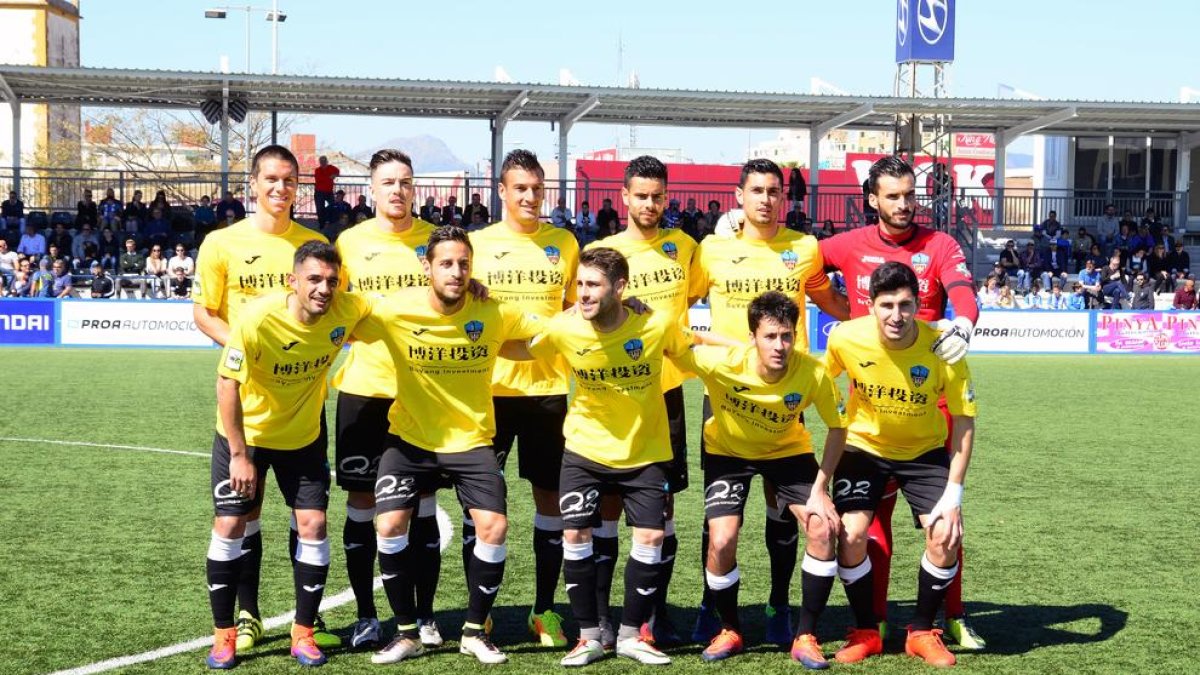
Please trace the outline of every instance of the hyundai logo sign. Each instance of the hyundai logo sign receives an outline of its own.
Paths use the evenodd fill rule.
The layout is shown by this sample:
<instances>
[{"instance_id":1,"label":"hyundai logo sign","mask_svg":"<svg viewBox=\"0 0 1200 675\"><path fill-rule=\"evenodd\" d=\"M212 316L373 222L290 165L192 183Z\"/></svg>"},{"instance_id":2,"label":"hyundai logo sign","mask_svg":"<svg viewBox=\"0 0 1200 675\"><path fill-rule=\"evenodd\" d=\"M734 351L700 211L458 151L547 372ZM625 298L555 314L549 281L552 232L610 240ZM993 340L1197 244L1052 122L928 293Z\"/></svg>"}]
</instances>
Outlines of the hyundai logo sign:
<instances>
[{"instance_id":1,"label":"hyundai logo sign","mask_svg":"<svg viewBox=\"0 0 1200 675\"><path fill-rule=\"evenodd\" d=\"M948 26L949 10L948 6L949 0L919 0L918 4L917 21L918 28L922 39L926 44L935 45L942 39Z\"/></svg>"},{"instance_id":2,"label":"hyundai logo sign","mask_svg":"<svg viewBox=\"0 0 1200 675\"><path fill-rule=\"evenodd\" d=\"M898 0L897 11L897 45L901 46L905 45L907 40L909 27L908 18L909 0Z\"/></svg>"},{"instance_id":3,"label":"hyundai logo sign","mask_svg":"<svg viewBox=\"0 0 1200 675\"><path fill-rule=\"evenodd\" d=\"M897 0L896 11L896 63L915 63L952 62L954 55L954 22L956 0Z\"/></svg>"}]
</instances>

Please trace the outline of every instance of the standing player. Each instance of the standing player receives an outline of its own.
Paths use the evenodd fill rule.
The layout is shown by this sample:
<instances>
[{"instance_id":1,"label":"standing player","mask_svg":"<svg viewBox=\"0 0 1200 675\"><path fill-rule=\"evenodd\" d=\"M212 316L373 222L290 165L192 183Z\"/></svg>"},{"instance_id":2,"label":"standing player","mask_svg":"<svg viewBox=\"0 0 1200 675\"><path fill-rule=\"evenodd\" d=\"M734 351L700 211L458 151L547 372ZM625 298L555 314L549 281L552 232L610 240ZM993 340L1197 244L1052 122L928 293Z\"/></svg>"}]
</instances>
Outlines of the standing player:
<instances>
[{"instance_id":1,"label":"standing player","mask_svg":"<svg viewBox=\"0 0 1200 675\"><path fill-rule=\"evenodd\" d=\"M767 292L752 301L747 314L752 345L732 348L696 347L684 363L702 377L713 402L713 415L705 424L705 510L710 533L705 579L722 623L722 631L702 653L704 661L723 660L744 650L737 605L740 576L736 555L741 522L752 477L758 474L775 485L780 507L789 509L805 528L806 551L802 565L802 605L791 656L810 670L829 667L815 636L816 621L827 603L836 574L835 544L840 521L826 491L845 442L845 411L833 381L820 361L794 348L800 311L798 305L781 292ZM801 419L801 410L813 404L829 429L820 468L813 454L811 436Z\"/></svg>"},{"instance_id":2,"label":"standing player","mask_svg":"<svg viewBox=\"0 0 1200 675\"><path fill-rule=\"evenodd\" d=\"M554 611L554 596L562 565L562 523L558 506L559 471L563 450L562 426L566 415L570 375L563 358L521 364L503 358L496 365L492 387L496 419L495 447L500 467L504 468L515 441L519 447L519 475L530 482L535 506L533 540L535 568L535 595L528 620L529 630L542 646L566 646L561 616ZM575 300L574 277L579 255L578 243L570 231L539 221L544 192L544 172L533 152L517 149L507 155L502 166L498 190L505 209L503 220L471 235L472 244L476 250L474 277L486 286L492 296L540 317L552 317ZM466 518L463 533L464 548L475 534Z\"/></svg>"},{"instance_id":3,"label":"standing player","mask_svg":"<svg viewBox=\"0 0 1200 675\"><path fill-rule=\"evenodd\" d=\"M727 336L748 336L747 311L751 301L765 291L778 290L794 300L802 310L796 333L797 349L808 352L805 310L807 297L829 314L846 318L845 298L835 293L824 271L824 265L815 237L782 227L778 215L785 198L782 170L771 160L757 159L744 164L735 196L743 209L744 226L734 235L705 238L691 264L689 296L694 300L707 296L711 307L712 330ZM764 480L767 514L764 536L771 563L771 586L767 614L766 641L786 647L793 641L788 594L797 559L798 526L790 511L778 509L771 484ZM692 637L696 642L707 643L720 632L720 624L706 592ZM705 399L705 418L710 417L708 397ZM702 553L706 557L707 541Z\"/></svg>"},{"instance_id":4,"label":"standing player","mask_svg":"<svg viewBox=\"0 0 1200 675\"><path fill-rule=\"evenodd\" d=\"M952 364L966 354L973 329L979 313L975 298L973 280L961 249L950 235L913 223L916 204L914 175L910 166L897 157L885 157L871 167L866 184L869 201L878 214L878 225L849 231L820 242L821 253L827 267L842 270L850 298L850 316L863 317L870 311L869 282L871 273L884 261L898 261L910 266L918 275L919 289L918 319L930 321L944 320L947 303L953 306L955 318L951 325L946 325L942 337L935 345L935 354ZM892 545L891 516L896 500L896 486L890 485L878 507L869 534L868 550L874 570L876 611L881 632L886 634L887 601ZM959 572L946 596L947 632L955 642L968 649L983 649L986 643L971 629L965 618L960 563ZM950 416L942 406L948 423Z\"/></svg>"},{"instance_id":5,"label":"standing player","mask_svg":"<svg viewBox=\"0 0 1200 675\"><path fill-rule=\"evenodd\" d=\"M229 334L218 368L216 433L213 441L211 478L215 517L206 563L207 583L215 627L214 645L206 661L210 668L227 669L236 665L238 631L233 620L237 584L246 555L243 547L248 515L260 511L263 498L262 481L268 468L272 469L286 504L292 509L300 533L293 568L297 612L291 631L291 654L304 666L318 666L327 660L313 638L315 620L327 577L330 554L325 517L330 482L324 412L326 376L347 335L369 311L367 300L337 291L340 262L335 249L325 242L311 241L301 245L294 255L293 271L286 280L293 292L269 295L248 306Z\"/></svg>"},{"instance_id":6,"label":"standing player","mask_svg":"<svg viewBox=\"0 0 1200 675\"><path fill-rule=\"evenodd\" d=\"M262 294L287 288L287 278L292 271L294 254L300 245L310 240L327 241L323 236L292 221L290 215L296 195L299 177L299 164L289 149L278 145L270 145L256 152L251 165L250 188L255 197L257 208L248 218L209 234L201 246L197 260L193 315L198 328L222 347L228 340L230 329L247 303ZM241 566L242 576L238 581L238 649L245 651L261 640L263 633L258 597L262 552L259 511L249 513L243 543L246 556ZM326 631L318 614L316 637L322 649L340 646L340 638ZM289 534L289 557L295 559L297 532L294 524Z\"/></svg>"},{"instance_id":7,"label":"standing player","mask_svg":"<svg viewBox=\"0 0 1200 675\"><path fill-rule=\"evenodd\" d=\"M897 481L925 538L925 551L920 564L916 609L906 642L906 652L936 666L953 666L956 658L946 649L932 623L958 568L957 554L962 534L961 506L964 481L972 451L976 408L974 391L965 360L948 363L932 353L939 331L916 318L920 293L918 276L904 263L890 261L878 266L868 279L873 314L843 323L831 333L825 358L831 377L846 371L852 384L847 445L834 477L834 501L843 519L839 543L839 570L856 623L847 645L834 656L839 662L853 663L883 651L873 604L872 562L867 556L867 528L890 479ZM952 418L950 455L944 447L948 426L938 404L943 398Z\"/></svg>"},{"instance_id":8,"label":"standing player","mask_svg":"<svg viewBox=\"0 0 1200 675\"><path fill-rule=\"evenodd\" d=\"M373 577L376 555L374 486L388 431L388 412L396 396L395 364L385 344L356 342L331 384L339 390L337 402L336 463L337 484L347 491L346 519L342 530L347 572L356 600L358 618L351 631L350 645L355 648L374 645L380 641L380 628L374 600ZM370 161L371 192L379 215L340 234L336 244L343 261L342 281L353 291L378 299L408 288L429 285L422 264L424 247L435 227L411 214L414 187L411 158L400 150L386 149L375 152ZM412 529L416 572L416 614L423 644L437 647L443 642L432 616L432 601L440 569L435 497L423 494Z\"/></svg>"},{"instance_id":9,"label":"standing player","mask_svg":"<svg viewBox=\"0 0 1200 675\"><path fill-rule=\"evenodd\" d=\"M444 473L449 476L465 512L475 524L476 537L467 568L468 602L459 652L473 655L482 663L504 663L507 659L484 633L484 625L502 582L506 556L506 484L491 443L496 429L489 387L500 346L504 341L529 339L538 327L514 304L474 298L468 291L471 274L472 248L466 232L455 225L436 228L425 249L424 269L430 280L429 288L408 288L376 302L369 320L363 323L354 337L370 342L382 339L397 364L395 390L400 394L388 412L389 430L375 485L377 545L385 591L396 618L397 630L394 640L371 658L374 663L392 663L424 653L415 618L413 586L418 576L409 527L421 494L431 493Z\"/></svg>"},{"instance_id":10,"label":"standing player","mask_svg":"<svg viewBox=\"0 0 1200 675\"><path fill-rule=\"evenodd\" d=\"M636 296L656 313L685 325L688 303L688 271L697 246L694 240L680 229L660 227L667 202L668 175L666 165L652 156L640 156L627 165L621 195L627 209L629 226L619 234L591 244L587 248L603 246L614 249L624 256L630 269L626 292ZM688 487L687 441L682 372L669 360L663 363L663 389L672 451L669 475L672 494L668 499L668 513L664 528L663 554L651 630L656 644L669 646L680 641L667 612L667 594L678 546L673 515L673 495ZM592 532L597 556L607 558L599 567L597 587L599 608L606 649L612 645L608 602L617 555L617 519L620 513L620 500L614 496L605 499L601 507L602 525Z\"/></svg>"}]
</instances>

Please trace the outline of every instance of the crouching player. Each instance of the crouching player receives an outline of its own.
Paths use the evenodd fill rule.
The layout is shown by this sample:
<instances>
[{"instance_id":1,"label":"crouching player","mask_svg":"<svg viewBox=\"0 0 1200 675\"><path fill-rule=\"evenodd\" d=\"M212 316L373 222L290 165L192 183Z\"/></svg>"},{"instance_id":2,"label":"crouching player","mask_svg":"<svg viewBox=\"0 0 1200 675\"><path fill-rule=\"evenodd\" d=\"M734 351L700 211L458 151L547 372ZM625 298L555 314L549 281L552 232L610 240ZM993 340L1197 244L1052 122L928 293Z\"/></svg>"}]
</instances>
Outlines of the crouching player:
<instances>
[{"instance_id":1,"label":"crouching player","mask_svg":"<svg viewBox=\"0 0 1200 675\"><path fill-rule=\"evenodd\" d=\"M801 565L803 599L791 657L809 669L823 669L829 667L814 634L817 619L825 607L837 572L835 545L840 522L828 492L829 481L846 441L846 414L833 381L820 361L795 348L800 307L784 294L772 291L758 296L749 304L748 317L752 345L735 347L697 346L679 362L702 377L712 402L713 416L705 422L705 514L710 528L705 577L723 628L701 655L706 662L725 659L744 650L737 607L740 576L736 555L740 526L752 477L758 474L775 485L779 508L791 510L805 531L806 551ZM829 428L821 467L813 456L811 437L802 420L801 411L812 404Z\"/></svg>"},{"instance_id":2,"label":"crouching player","mask_svg":"<svg viewBox=\"0 0 1200 675\"><path fill-rule=\"evenodd\" d=\"M925 531L925 550L920 564L916 612L907 636L906 652L933 665L952 666L956 659L945 647L933 623L958 568L957 552L962 536L961 506L964 481L972 450L976 409L973 386L965 359L949 365L931 351L940 333L916 318L919 289L916 273L901 262L886 262L870 275L871 315L840 324L831 334L825 358L831 378L845 371L851 380L847 445L834 476L833 499L843 519L839 545L839 570L856 623L846 646L835 655L838 662L853 663L883 651L874 611L871 564L867 556L867 529L889 479L895 479L913 511L917 526ZM951 455L945 452L946 421L938 408L938 398L944 395L952 420Z\"/></svg>"}]
</instances>

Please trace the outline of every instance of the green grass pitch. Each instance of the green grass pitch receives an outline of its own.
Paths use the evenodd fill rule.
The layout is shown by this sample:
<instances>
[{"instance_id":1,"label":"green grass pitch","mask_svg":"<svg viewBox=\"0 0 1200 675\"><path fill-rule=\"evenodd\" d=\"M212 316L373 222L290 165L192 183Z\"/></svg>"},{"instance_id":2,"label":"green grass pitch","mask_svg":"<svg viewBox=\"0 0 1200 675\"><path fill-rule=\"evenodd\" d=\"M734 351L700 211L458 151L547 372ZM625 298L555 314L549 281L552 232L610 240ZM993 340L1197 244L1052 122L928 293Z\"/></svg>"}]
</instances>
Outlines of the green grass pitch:
<instances>
[{"instance_id":1,"label":"green grass pitch","mask_svg":"<svg viewBox=\"0 0 1200 675\"><path fill-rule=\"evenodd\" d=\"M1189 639L1200 626L1200 547L1195 540L1200 521L1200 434L1196 392L1200 363L1192 357L972 357L981 413L966 497L966 597L975 625L990 644L989 652L961 656L960 668L974 673L1194 672L1196 660ZM214 416L214 351L67 350L3 349L6 383L0 429L0 439L0 533L0 604L3 608L0 672L43 673L151 650L207 635L211 627L202 574L211 512L207 458L45 443L39 439L209 452ZM513 476L510 491L509 565L496 610L496 640L511 656L504 672L545 672L556 668L561 652L536 649L523 629L533 588L530 542L531 503L527 486ZM785 654L759 647L768 578L761 533L762 503L757 498L750 507L741 551L743 614L751 649L718 667L743 673L793 669ZM680 496L677 519L681 545L671 596L676 624L689 630L702 582L698 559L702 477L693 463L691 490ZM287 515L273 486L266 499L263 610L270 616L290 610L292 591L286 552ZM897 509L898 551L893 568L892 623L903 625L912 609L920 541ZM457 544L447 550L437 608L444 634L456 638L466 598ZM274 630L265 644L244 655L238 673L296 672L283 628ZM833 665L834 671L892 673L924 671L893 638L886 655L854 667ZM329 516L334 555L327 595L347 588L339 543L344 502L335 486ZM478 669L474 661L451 649L388 669L406 672ZM839 584L819 632L828 653L839 646L849 616ZM131 674L200 672L203 649L126 668ZM323 673L367 672L376 668L365 653L334 652ZM707 671L695 645L673 650L675 672ZM687 386L693 456L698 444L699 390L694 381ZM354 620L352 603L325 613L330 626L341 630ZM610 659L591 667L592 672L618 672L632 664ZM443 493L439 502L457 519L452 494ZM388 615L382 590L377 596L382 615ZM792 599L799 602L799 580L794 581ZM560 589L560 612L570 614Z\"/></svg>"}]
</instances>

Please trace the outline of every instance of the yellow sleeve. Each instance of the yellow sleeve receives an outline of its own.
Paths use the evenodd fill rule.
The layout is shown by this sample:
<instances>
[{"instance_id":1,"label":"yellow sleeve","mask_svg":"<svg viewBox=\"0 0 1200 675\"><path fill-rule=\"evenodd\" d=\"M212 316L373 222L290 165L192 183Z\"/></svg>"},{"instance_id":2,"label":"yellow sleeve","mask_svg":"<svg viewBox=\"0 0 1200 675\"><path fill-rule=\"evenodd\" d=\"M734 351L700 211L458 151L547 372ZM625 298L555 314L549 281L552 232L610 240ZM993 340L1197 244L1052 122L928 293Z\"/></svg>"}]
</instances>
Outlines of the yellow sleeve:
<instances>
[{"instance_id":1,"label":"yellow sleeve","mask_svg":"<svg viewBox=\"0 0 1200 675\"><path fill-rule=\"evenodd\" d=\"M564 301L568 304L573 304L577 302L577 294L576 281L580 252L577 242L572 236L561 252L564 264L563 286L564 290Z\"/></svg>"},{"instance_id":2,"label":"yellow sleeve","mask_svg":"<svg viewBox=\"0 0 1200 675\"><path fill-rule=\"evenodd\" d=\"M256 335L253 328L258 323L247 316L247 320L240 321L232 328L218 364L218 374L227 378L235 380L242 384L247 383L252 361L257 353Z\"/></svg>"},{"instance_id":3,"label":"yellow sleeve","mask_svg":"<svg viewBox=\"0 0 1200 675\"><path fill-rule=\"evenodd\" d=\"M948 410L953 415L969 417L976 417L977 411L974 388L970 372L965 359L961 359L953 365L943 364L946 376L946 383L944 389Z\"/></svg>"},{"instance_id":4,"label":"yellow sleeve","mask_svg":"<svg viewBox=\"0 0 1200 675\"><path fill-rule=\"evenodd\" d=\"M219 310L223 304L226 286L227 264L216 243L210 239L203 244L197 256L196 265L196 280L193 300L195 304L200 304L210 310Z\"/></svg>"},{"instance_id":5,"label":"yellow sleeve","mask_svg":"<svg viewBox=\"0 0 1200 675\"><path fill-rule=\"evenodd\" d=\"M710 375L715 372L719 365L729 358L730 347L716 345L696 345L689 350L688 354L675 359L678 365L683 365L685 358L689 370L701 376Z\"/></svg>"},{"instance_id":6,"label":"yellow sleeve","mask_svg":"<svg viewBox=\"0 0 1200 675\"><path fill-rule=\"evenodd\" d=\"M345 262L349 257L344 244L347 238L343 236L339 238L335 244L335 248L339 256L342 261L337 288L339 292L349 292L349 276Z\"/></svg>"},{"instance_id":7,"label":"yellow sleeve","mask_svg":"<svg viewBox=\"0 0 1200 675\"><path fill-rule=\"evenodd\" d=\"M689 266L688 279L688 294L689 298L702 298L708 295L710 282L703 262L705 249L705 245L701 244L693 255Z\"/></svg>"},{"instance_id":8,"label":"yellow sleeve","mask_svg":"<svg viewBox=\"0 0 1200 675\"><path fill-rule=\"evenodd\" d=\"M820 416L828 428L846 428L848 424L846 409L839 392L833 379L824 366L817 369L817 376L814 388L812 400Z\"/></svg>"},{"instance_id":9,"label":"yellow sleeve","mask_svg":"<svg viewBox=\"0 0 1200 675\"><path fill-rule=\"evenodd\" d=\"M824 270L823 256L815 240L812 240L809 252L813 261L813 269L809 277L805 281L805 291L809 292L830 287L831 283Z\"/></svg>"},{"instance_id":10,"label":"yellow sleeve","mask_svg":"<svg viewBox=\"0 0 1200 675\"><path fill-rule=\"evenodd\" d=\"M664 336L663 349L664 356L672 358L677 358L690 351L694 342L693 335L691 329L674 322L668 322Z\"/></svg>"},{"instance_id":11,"label":"yellow sleeve","mask_svg":"<svg viewBox=\"0 0 1200 675\"><path fill-rule=\"evenodd\" d=\"M831 379L835 378L846 370L844 365L840 359L838 334L840 325L831 331L827 344L824 360L827 376Z\"/></svg>"},{"instance_id":12,"label":"yellow sleeve","mask_svg":"<svg viewBox=\"0 0 1200 675\"><path fill-rule=\"evenodd\" d=\"M516 304L496 301L491 302L497 302L503 327L503 340L525 340L533 337L543 330L545 323L545 319L527 314L519 308Z\"/></svg>"},{"instance_id":13,"label":"yellow sleeve","mask_svg":"<svg viewBox=\"0 0 1200 675\"><path fill-rule=\"evenodd\" d=\"M367 343L379 341L385 339L387 332L386 327L392 320L393 314L390 308L391 303L386 299L366 303L366 310L362 318L351 331L351 340Z\"/></svg>"},{"instance_id":14,"label":"yellow sleeve","mask_svg":"<svg viewBox=\"0 0 1200 675\"><path fill-rule=\"evenodd\" d=\"M558 355L558 348L554 338L554 323L547 322L544 329L534 337L529 346L529 351L537 360L548 361Z\"/></svg>"}]
</instances>

